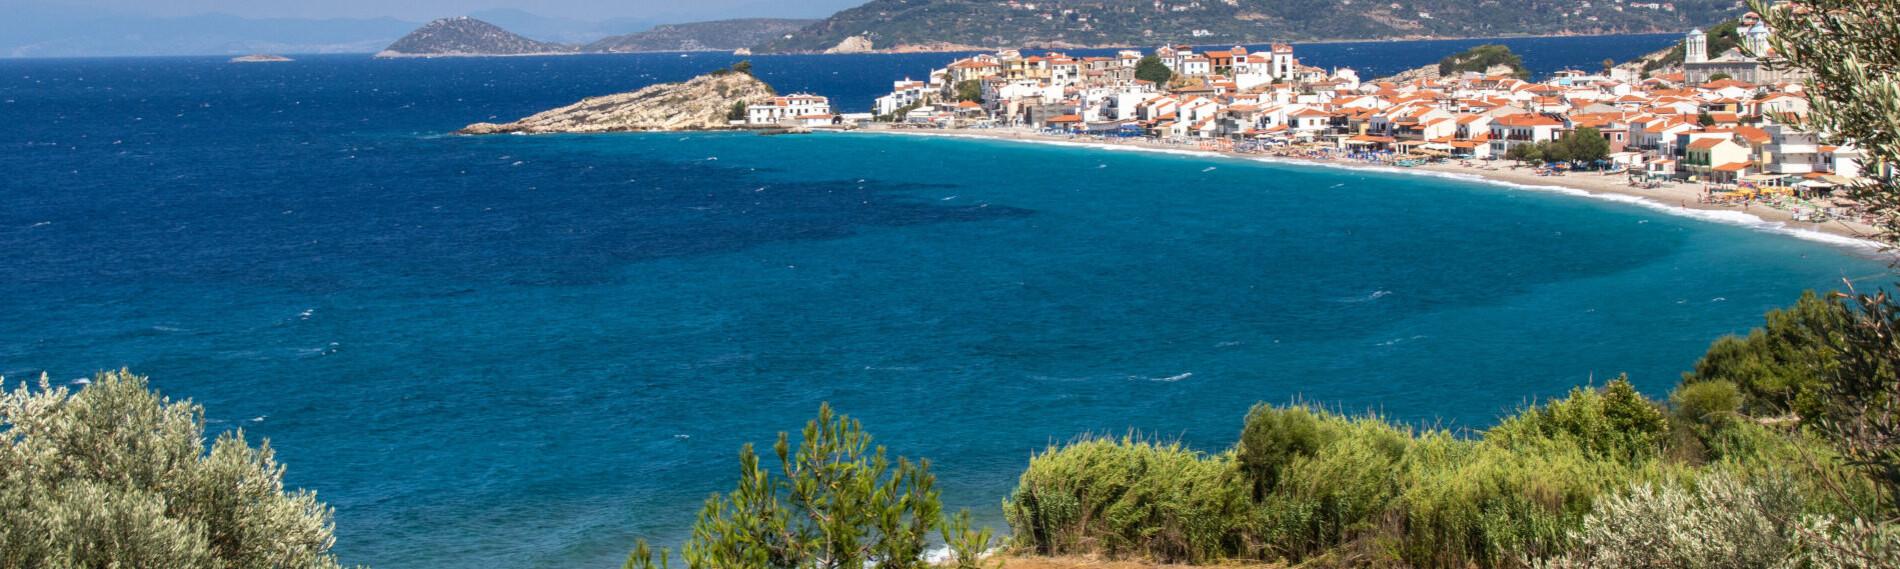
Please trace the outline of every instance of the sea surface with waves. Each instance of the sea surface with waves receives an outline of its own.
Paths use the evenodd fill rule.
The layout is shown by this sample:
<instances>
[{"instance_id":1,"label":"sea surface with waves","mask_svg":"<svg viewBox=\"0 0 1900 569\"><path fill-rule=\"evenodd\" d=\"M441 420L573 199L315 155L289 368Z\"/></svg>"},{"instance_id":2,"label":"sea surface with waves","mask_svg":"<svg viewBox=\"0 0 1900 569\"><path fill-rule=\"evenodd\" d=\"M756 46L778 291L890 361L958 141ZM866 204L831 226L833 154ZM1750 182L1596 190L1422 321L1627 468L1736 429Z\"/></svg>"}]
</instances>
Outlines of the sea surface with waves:
<instances>
[{"instance_id":1,"label":"sea surface with waves","mask_svg":"<svg viewBox=\"0 0 1900 569\"><path fill-rule=\"evenodd\" d=\"M1214 450L1233 442L1248 405L1299 398L1421 424L1480 429L1520 404L1623 373L1660 397L1716 336L1746 329L1805 290L1882 272L1880 262L1825 244L1623 204L1441 178L1031 144L882 135L659 134L467 138L446 134L468 122L501 119L728 65L728 55L649 55L383 61L318 55L283 64L231 65L218 58L0 60L0 370L12 384L45 373L61 383L120 366L151 376L160 390L204 404L213 427L271 439L295 484L335 505L343 561L401 568L613 566L638 536L677 543L705 495L731 486L738 446L799 427L825 401L858 418L896 453L933 459L947 501L1000 526L998 506L1032 451L1083 434L1147 433ZM784 91L817 91L856 111L905 74L919 78L948 55L753 57L758 73ZM1302 45L1308 64L1356 67L1369 76L1426 63L1475 41ZM1633 56L1670 42L1667 36L1509 40L1539 72Z\"/></svg>"}]
</instances>

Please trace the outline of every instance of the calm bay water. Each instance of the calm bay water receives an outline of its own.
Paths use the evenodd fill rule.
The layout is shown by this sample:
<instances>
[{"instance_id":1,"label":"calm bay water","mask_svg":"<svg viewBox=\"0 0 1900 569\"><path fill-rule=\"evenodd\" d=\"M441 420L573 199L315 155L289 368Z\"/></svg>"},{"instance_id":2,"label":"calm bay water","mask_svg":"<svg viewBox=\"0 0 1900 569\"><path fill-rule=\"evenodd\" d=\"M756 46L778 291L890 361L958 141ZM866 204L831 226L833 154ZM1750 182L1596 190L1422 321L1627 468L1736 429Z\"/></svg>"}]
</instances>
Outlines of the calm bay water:
<instances>
[{"instance_id":1,"label":"calm bay water","mask_svg":"<svg viewBox=\"0 0 1900 569\"><path fill-rule=\"evenodd\" d=\"M1481 428L1520 403L1627 372L1649 393L1662 394L1715 336L1746 329L1805 290L1880 272L1880 264L1810 242L1610 203L1414 176L994 142L865 135L782 137L712 134L466 138L442 134L467 122L516 116L579 98L687 76L729 63L727 56L647 55L385 62L323 56L283 65L232 66L212 59L0 61L0 372L15 381L46 371L61 382L122 365L151 376L161 390L205 404L215 427L271 438L293 482L336 505L344 561L386 567L611 566L638 535L676 542L705 494L729 487L737 446L798 427L824 400L857 417L895 451L936 461L948 501L1000 525L996 506L1033 449L1083 433L1151 432L1210 449L1231 443L1247 405L1298 397L1415 422ZM859 110L892 80L947 60L943 55L753 58L780 90L814 90ZM1457 42L1306 45L1308 63L1384 72L1435 60ZM1629 56L1668 41L1655 38L1512 40L1540 71Z\"/></svg>"}]
</instances>

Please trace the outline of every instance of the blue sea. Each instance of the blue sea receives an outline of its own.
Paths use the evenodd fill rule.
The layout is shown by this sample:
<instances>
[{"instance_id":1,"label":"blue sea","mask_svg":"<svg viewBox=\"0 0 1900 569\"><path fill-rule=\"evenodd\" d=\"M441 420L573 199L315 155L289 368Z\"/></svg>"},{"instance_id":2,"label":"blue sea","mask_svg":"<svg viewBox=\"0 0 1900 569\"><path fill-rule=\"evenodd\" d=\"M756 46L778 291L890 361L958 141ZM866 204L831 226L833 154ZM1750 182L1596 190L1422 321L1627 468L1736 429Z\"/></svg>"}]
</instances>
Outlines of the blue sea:
<instances>
[{"instance_id":1,"label":"blue sea","mask_svg":"<svg viewBox=\"0 0 1900 569\"><path fill-rule=\"evenodd\" d=\"M60 383L121 366L149 376L166 394L203 403L213 427L270 439L294 484L335 505L343 561L401 568L615 566L637 536L677 544L706 494L731 486L738 447L798 428L825 401L858 418L895 453L933 459L947 501L1001 527L998 504L1033 451L1080 435L1140 432L1215 450L1232 442L1251 403L1304 400L1447 428L1483 428L1522 403L1623 374L1660 397L1715 337L1747 329L1806 290L1882 274L1882 262L1822 243L1620 203L1432 177L1032 144L884 135L654 134L471 138L446 134L468 122L508 119L585 97L683 78L731 63L728 55L653 55L379 61L353 56L309 56L289 64L229 65L220 58L0 60L0 371L13 383L47 373ZM783 90L814 90L860 111L892 81L948 61L940 55L753 57L759 73ZM1475 41L1302 45L1307 63L1384 73L1428 62ZM1627 57L1667 44L1668 36L1509 40L1539 72Z\"/></svg>"}]
</instances>

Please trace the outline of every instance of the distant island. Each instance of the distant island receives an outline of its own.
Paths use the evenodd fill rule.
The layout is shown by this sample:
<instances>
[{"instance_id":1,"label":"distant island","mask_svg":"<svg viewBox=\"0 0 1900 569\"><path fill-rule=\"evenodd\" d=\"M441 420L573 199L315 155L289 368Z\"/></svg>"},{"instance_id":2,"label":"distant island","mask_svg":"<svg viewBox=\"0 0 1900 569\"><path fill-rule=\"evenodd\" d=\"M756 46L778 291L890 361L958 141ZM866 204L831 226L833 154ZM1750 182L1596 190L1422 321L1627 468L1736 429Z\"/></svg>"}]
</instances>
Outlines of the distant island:
<instances>
[{"instance_id":1,"label":"distant island","mask_svg":"<svg viewBox=\"0 0 1900 569\"><path fill-rule=\"evenodd\" d=\"M415 57L494 56L569 54L580 52L576 46L538 41L521 36L484 21L468 17L456 17L435 20L401 38L376 55L380 58Z\"/></svg>"},{"instance_id":2,"label":"distant island","mask_svg":"<svg viewBox=\"0 0 1900 569\"><path fill-rule=\"evenodd\" d=\"M257 63L280 62L287 62L294 61L293 59L279 55L263 54L253 54L235 57L229 60L232 63Z\"/></svg>"},{"instance_id":3,"label":"distant island","mask_svg":"<svg viewBox=\"0 0 1900 569\"><path fill-rule=\"evenodd\" d=\"M645 31L608 37L583 45L539 41L517 34L485 21L470 17L436 19L398 40L376 55L383 58L405 57L554 55L558 54L711 51L738 51L795 32L816 22L816 20L781 19L738 19L663 25Z\"/></svg>"}]
</instances>

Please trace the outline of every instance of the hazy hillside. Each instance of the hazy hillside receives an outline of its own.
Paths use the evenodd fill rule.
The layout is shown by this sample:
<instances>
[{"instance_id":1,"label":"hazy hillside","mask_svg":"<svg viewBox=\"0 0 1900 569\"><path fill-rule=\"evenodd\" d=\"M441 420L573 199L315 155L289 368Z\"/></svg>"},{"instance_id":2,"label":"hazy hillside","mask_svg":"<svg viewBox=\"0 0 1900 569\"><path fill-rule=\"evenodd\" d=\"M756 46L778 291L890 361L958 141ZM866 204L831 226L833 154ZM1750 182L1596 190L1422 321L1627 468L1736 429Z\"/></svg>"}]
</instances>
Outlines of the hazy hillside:
<instances>
[{"instance_id":1,"label":"hazy hillside","mask_svg":"<svg viewBox=\"0 0 1900 569\"><path fill-rule=\"evenodd\" d=\"M663 25L641 32L606 38L583 47L587 51L612 52L732 50L750 47L801 29L817 22L817 20L779 19L735 19L694 23Z\"/></svg>"},{"instance_id":2,"label":"hazy hillside","mask_svg":"<svg viewBox=\"0 0 1900 569\"><path fill-rule=\"evenodd\" d=\"M584 44L612 36L647 30L659 22L648 18L615 18L597 21L544 16L517 9L505 9L476 10L465 15L490 23L514 33L542 41L572 44Z\"/></svg>"},{"instance_id":3,"label":"hazy hillside","mask_svg":"<svg viewBox=\"0 0 1900 569\"><path fill-rule=\"evenodd\" d=\"M1397 0L1085 0L999 1L961 0L874 0L861 6L843 11L786 38L775 39L755 48L764 51L819 51L852 36L865 35L879 48L938 43L984 46L1065 45L1152 45L1171 42L1206 44L1356 39L1655 32L1681 30L1718 21L1738 10L1735 0L1675 0L1665 5L1623 0Z\"/></svg>"}]
</instances>

